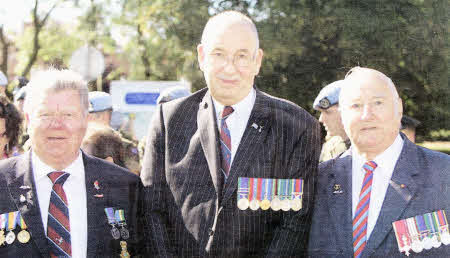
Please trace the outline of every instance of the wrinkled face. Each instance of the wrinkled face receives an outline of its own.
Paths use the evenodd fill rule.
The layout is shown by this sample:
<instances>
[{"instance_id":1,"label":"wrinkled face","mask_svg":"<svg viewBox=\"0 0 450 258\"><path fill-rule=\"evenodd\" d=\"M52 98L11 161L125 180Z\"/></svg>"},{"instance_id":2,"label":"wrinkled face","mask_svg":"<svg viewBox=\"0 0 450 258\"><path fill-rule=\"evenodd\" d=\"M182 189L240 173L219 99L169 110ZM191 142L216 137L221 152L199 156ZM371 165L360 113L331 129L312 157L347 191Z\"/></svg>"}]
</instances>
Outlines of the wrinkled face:
<instances>
[{"instance_id":1,"label":"wrinkled face","mask_svg":"<svg viewBox=\"0 0 450 258\"><path fill-rule=\"evenodd\" d=\"M87 123L87 117L82 108L79 94L76 90L68 89L44 94L34 102L34 107L30 114L26 114L28 129L32 143L32 149L42 161L56 169L63 169L77 158L82 140L85 134Z\"/></svg>"},{"instance_id":2,"label":"wrinkled face","mask_svg":"<svg viewBox=\"0 0 450 258\"><path fill-rule=\"evenodd\" d=\"M345 132L342 124L341 119L340 113L338 109L338 105L334 105L326 109L320 109L321 113L319 118L319 122L321 122L324 126L327 132L327 136L340 136L344 139L346 139Z\"/></svg>"},{"instance_id":3,"label":"wrinkled face","mask_svg":"<svg viewBox=\"0 0 450 258\"><path fill-rule=\"evenodd\" d=\"M258 73L260 68L263 53L261 49L256 49L256 35L247 24L238 23L222 27L213 32L210 32L206 41L198 46L198 58L201 70L203 71L205 79L212 96L218 101L224 105L231 105L237 103L247 96L253 86L254 78Z\"/></svg>"},{"instance_id":4,"label":"wrinkled face","mask_svg":"<svg viewBox=\"0 0 450 258\"><path fill-rule=\"evenodd\" d=\"M9 140L6 133L6 123L5 125L6 120L4 118L0 118L0 149L3 150L4 150L4 148L9 141ZM2 158L4 157L0 157L0 159Z\"/></svg>"},{"instance_id":5,"label":"wrinkled face","mask_svg":"<svg viewBox=\"0 0 450 258\"><path fill-rule=\"evenodd\" d=\"M353 145L361 152L369 152L377 155L381 153L393 143L399 132L402 109L401 100L395 101L393 93L386 82L375 76L364 75L356 76L341 92L342 96L340 103L342 120L345 130Z\"/></svg>"}]
</instances>

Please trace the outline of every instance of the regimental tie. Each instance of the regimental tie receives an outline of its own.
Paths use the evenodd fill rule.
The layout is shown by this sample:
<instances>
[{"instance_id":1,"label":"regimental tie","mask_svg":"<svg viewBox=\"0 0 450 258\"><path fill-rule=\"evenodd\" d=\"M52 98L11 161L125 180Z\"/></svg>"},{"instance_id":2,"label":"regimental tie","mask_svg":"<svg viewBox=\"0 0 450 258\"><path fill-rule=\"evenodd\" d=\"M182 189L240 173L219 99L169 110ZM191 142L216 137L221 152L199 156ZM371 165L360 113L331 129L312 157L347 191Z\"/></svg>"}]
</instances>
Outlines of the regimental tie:
<instances>
[{"instance_id":1,"label":"regimental tie","mask_svg":"<svg viewBox=\"0 0 450 258\"><path fill-rule=\"evenodd\" d=\"M221 117L221 124L220 137L221 147L222 161L221 168L226 180L228 178L231 164L231 153L232 155L231 148L232 150L230 132L227 125L226 120L228 117L234 110L231 106L225 106Z\"/></svg>"},{"instance_id":2,"label":"regimental tie","mask_svg":"<svg viewBox=\"0 0 450 258\"><path fill-rule=\"evenodd\" d=\"M370 199L373 177L373 172L377 166L376 162L369 161L364 164L363 169L365 170L365 174L355 214L353 220L353 245L354 257L357 258L361 257L361 255L366 245L367 235L367 229Z\"/></svg>"},{"instance_id":3,"label":"regimental tie","mask_svg":"<svg viewBox=\"0 0 450 258\"><path fill-rule=\"evenodd\" d=\"M72 257L69 215L68 204L65 192L63 189L63 185L70 174L63 172L52 172L47 175L51 180L53 184L49 205L47 229L47 236L50 254L51 257Z\"/></svg>"}]
</instances>

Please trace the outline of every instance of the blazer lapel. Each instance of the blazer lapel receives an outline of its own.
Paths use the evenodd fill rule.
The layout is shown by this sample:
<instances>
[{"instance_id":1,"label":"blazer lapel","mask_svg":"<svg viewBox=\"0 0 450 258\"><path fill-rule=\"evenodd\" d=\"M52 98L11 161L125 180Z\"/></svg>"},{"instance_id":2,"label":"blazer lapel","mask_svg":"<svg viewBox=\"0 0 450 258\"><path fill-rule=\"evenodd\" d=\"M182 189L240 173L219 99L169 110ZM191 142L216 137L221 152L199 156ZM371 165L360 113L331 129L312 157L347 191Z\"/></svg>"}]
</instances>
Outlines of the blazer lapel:
<instances>
[{"instance_id":1,"label":"blazer lapel","mask_svg":"<svg viewBox=\"0 0 450 258\"><path fill-rule=\"evenodd\" d=\"M223 202L226 202L237 188L237 183L238 179L247 169L252 163L258 151L254 148L265 140L270 130L271 121L270 112L272 107L270 105L269 98L258 90L256 90L256 96L255 103L249 118L248 123L241 140L231 167L230 170L230 174L225 185Z\"/></svg>"},{"instance_id":2,"label":"blazer lapel","mask_svg":"<svg viewBox=\"0 0 450 258\"><path fill-rule=\"evenodd\" d=\"M220 163L219 138L216 119L213 102L210 95L208 91L203 98L202 102L200 104L199 109L197 115L197 127L199 131L200 136L200 140L209 169L215 189L217 194L218 200L220 200L223 186L223 181L220 169Z\"/></svg>"},{"instance_id":3,"label":"blazer lapel","mask_svg":"<svg viewBox=\"0 0 450 258\"><path fill-rule=\"evenodd\" d=\"M31 235L31 240L35 243L43 257L48 257L48 244L42 221L36 190L31 163L31 152L27 152L17 158L16 168L11 170L10 175L9 173L10 178L8 181L8 189L13 200L17 208L21 213Z\"/></svg>"},{"instance_id":4,"label":"blazer lapel","mask_svg":"<svg viewBox=\"0 0 450 258\"><path fill-rule=\"evenodd\" d=\"M329 182L327 192L328 198L327 198L329 210L329 215L336 231L335 233L337 246L341 246L345 249L350 248L351 252L353 252L352 247L353 243L352 242L352 159L351 154L338 158L333 161L337 163L332 166L337 169L329 175Z\"/></svg>"},{"instance_id":5,"label":"blazer lapel","mask_svg":"<svg viewBox=\"0 0 450 258\"><path fill-rule=\"evenodd\" d=\"M101 175L102 171L98 171L93 162L89 162L89 158L83 152L83 160L85 169L85 173L87 209L87 257L96 257L97 249L99 240L104 238L103 226L105 217L104 208L107 207L108 194L107 190L102 185ZM100 186L96 189L95 185Z\"/></svg>"},{"instance_id":6,"label":"blazer lapel","mask_svg":"<svg viewBox=\"0 0 450 258\"><path fill-rule=\"evenodd\" d=\"M399 220L412 199L418 190L422 180L416 177L419 172L415 168L419 167L415 145L403 137L404 141L404 145L401 153L393 172L382 207L375 226L368 241L366 248L363 252L363 256L369 256L380 246L383 241L392 230L392 222Z\"/></svg>"}]
</instances>

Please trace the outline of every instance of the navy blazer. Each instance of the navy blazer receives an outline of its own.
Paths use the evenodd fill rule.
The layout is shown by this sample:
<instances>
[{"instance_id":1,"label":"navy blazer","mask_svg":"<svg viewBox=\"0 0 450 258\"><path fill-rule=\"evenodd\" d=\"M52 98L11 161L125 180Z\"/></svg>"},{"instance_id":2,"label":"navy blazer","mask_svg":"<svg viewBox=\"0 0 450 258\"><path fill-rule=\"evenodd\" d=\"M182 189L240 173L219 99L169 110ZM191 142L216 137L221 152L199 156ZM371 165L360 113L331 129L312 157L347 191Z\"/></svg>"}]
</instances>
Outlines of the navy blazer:
<instances>
[{"instance_id":1,"label":"navy blazer","mask_svg":"<svg viewBox=\"0 0 450 258\"><path fill-rule=\"evenodd\" d=\"M87 208L87 257L119 257L121 250L119 241L112 238L110 231L111 227L108 222L103 208L110 207L124 209L127 227L130 232L130 239L127 240L129 253L134 256L146 254L143 231L141 191L142 187L139 177L120 167L100 159L87 155L83 153L83 158L85 173ZM28 228L27 230L31 235L30 242L23 244L16 240L13 244L0 246L0 257L49 257L47 240L42 222L31 163L31 151L22 155L0 161L0 214L16 211L20 211ZM97 180L100 189L96 189L94 184Z\"/></svg>"},{"instance_id":2,"label":"navy blazer","mask_svg":"<svg viewBox=\"0 0 450 258\"><path fill-rule=\"evenodd\" d=\"M159 106L150 127L141 176L146 191L147 213L148 222L153 234L152 240L160 256L216 256L243 257L271 255L299 255L305 252L310 225L313 190L320 150L320 134L318 122L304 110L290 102L270 96L258 90L253 108L230 170L230 175L225 186L221 180L219 138L215 112L212 99L207 89L203 89L186 98L178 99ZM304 178L303 208L299 211L239 210L237 206L237 183L239 177L270 178Z\"/></svg>"},{"instance_id":3,"label":"navy blazer","mask_svg":"<svg viewBox=\"0 0 450 258\"><path fill-rule=\"evenodd\" d=\"M392 222L439 210L445 210L448 218L450 217L450 155L430 150L416 145L408 140L402 133L401 135L404 141L403 149L395 166L379 216L361 257L406 257L404 253L400 253L393 228ZM309 257L353 257L352 238L352 155L342 155L337 158L320 164L313 219L309 242ZM450 257L450 246L441 245L441 247L422 251L419 255L410 250L410 257ZM342 193L335 192L334 185L340 185Z\"/></svg>"}]
</instances>

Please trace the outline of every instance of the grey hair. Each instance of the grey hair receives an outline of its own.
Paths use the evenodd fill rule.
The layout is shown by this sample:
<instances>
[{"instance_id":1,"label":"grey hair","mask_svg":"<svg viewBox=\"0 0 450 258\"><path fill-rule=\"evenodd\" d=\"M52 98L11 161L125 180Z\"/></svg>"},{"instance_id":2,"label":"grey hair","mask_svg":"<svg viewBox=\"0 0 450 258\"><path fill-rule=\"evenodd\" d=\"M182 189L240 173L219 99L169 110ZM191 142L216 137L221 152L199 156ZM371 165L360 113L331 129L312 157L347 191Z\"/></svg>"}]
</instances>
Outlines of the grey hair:
<instances>
[{"instance_id":1,"label":"grey hair","mask_svg":"<svg viewBox=\"0 0 450 258\"><path fill-rule=\"evenodd\" d=\"M36 98L42 97L42 94L46 94L52 92L57 92L65 90L75 90L79 93L81 105L84 115L87 115L89 106L88 91L87 82L77 73L73 71L65 69L64 70L60 70L53 68L39 71L34 74L28 84L27 95L24 101L24 111L27 113L31 113L35 107Z\"/></svg>"},{"instance_id":2,"label":"grey hair","mask_svg":"<svg viewBox=\"0 0 450 258\"><path fill-rule=\"evenodd\" d=\"M259 39L257 30L255 25L253 21L247 16L239 12L235 11L225 11L211 17L206 24L203 31L201 41L202 44L206 44L208 39L208 35L212 31L217 30L217 27L226 24L233 24L240 23L245 24L250 26L250 28L255 35L256 43L256 49L259 49Z\"/></svg>"}]
</instances>

